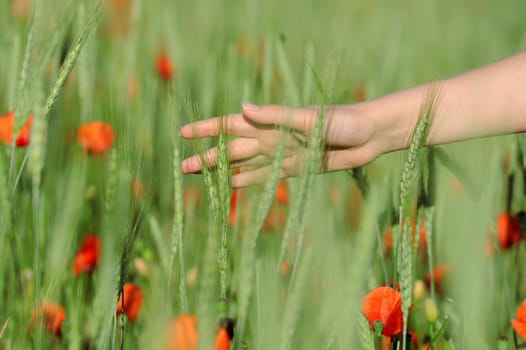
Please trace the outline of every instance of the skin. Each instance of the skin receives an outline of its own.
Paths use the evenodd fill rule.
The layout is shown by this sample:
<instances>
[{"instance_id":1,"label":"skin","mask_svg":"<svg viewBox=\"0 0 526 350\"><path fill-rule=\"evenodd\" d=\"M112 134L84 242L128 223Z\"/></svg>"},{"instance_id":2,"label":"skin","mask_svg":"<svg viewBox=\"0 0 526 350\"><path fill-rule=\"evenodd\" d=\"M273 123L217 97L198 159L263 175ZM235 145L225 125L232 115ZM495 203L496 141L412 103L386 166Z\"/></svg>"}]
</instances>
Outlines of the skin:
<instances>
[{"instance_id":1,"label":"skin","mask_svg":"<svg viewBox=\"0 0 526 350\"><path fill-rule=\"evenodd\" d=\"M411 132L415 126L422 103L432 87L438 87L438 102L435 107L435 113L426 144L435 145L481 137L526 131L526 50L492 63L440 81L423 84L367 101L350 105L324 106L324 142L326 146L325 160L322 171L327 172L353 168L365 165L385 153L407 148ZM222 119L224 132L237 137L228 142L228 155L233 167L241 167L241 172L232 176L232 187L243 187L264 181L270 170L270 164L281 137L280 126L286 127L285 138L285 154L280 173L281 177L298 175L307 157L306 143L313 128L320 106L313 106L296 108L276 105L257 106L249 103L243 103L241 113L208 119L185 125L180 130L180 135L187 139L218 136ZM183 173L196 173L202 170L201 158L197 154L182 161ZM204 158L208 166L215 166L217 158L217 149L213 148L205 152Z\"/></svg>"}]
</instances>

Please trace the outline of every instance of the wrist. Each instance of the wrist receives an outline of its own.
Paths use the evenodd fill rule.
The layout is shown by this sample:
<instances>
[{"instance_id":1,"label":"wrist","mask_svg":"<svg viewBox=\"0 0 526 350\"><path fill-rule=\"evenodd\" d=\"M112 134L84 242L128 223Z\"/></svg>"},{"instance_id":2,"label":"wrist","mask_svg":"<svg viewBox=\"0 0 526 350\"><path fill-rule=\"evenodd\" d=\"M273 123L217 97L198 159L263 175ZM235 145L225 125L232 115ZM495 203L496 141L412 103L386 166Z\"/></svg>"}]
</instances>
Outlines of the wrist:
<instances>
[{"instance_id":1,"label":"wrist","mask_svg":"<svg viewBox=\"0 0 526 350\"><path fill-rule=\"evenodd\" d=\"M407 104L406 97L401 94L398 96L388 95L372 100L363 103L363 112L366 117L371 120L373 127L372 141L381 154L395 151L407 148L411 132L414 127L418 113L418 106L414 107Z\"/></svg>"}]
</instances>

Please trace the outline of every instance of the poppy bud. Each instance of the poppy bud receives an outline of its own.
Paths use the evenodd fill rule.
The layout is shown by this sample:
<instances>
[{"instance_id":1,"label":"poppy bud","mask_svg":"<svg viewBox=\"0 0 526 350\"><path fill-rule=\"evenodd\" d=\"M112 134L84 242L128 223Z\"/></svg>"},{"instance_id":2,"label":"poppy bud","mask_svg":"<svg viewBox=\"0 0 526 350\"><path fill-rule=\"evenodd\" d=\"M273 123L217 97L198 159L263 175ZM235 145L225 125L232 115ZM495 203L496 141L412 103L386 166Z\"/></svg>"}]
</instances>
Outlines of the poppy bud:
<instances>
[{"instance_id":1,"label":"poppy bud","mask_svg":"<svg viewBox=\"0 0 526 350\"><path fill-rule=\"evenodd\" d=\"M421 280L416 280L413 287L413 299L417 302L421 300L422 300L423 297L425 292L425 283Z\"/></svg>"},{"instance_id":2,"label":"poppy bud","mask_svg":"<svg viewBox=\"0 0 526 350\"><path fill-rule=\"evenodd\" d=\"M425 301L424 311L425 309L425 315L428 322L433 323L437 321L438 317L438 309L433 299L429 298Z\"/></svg>"}]
</instances>

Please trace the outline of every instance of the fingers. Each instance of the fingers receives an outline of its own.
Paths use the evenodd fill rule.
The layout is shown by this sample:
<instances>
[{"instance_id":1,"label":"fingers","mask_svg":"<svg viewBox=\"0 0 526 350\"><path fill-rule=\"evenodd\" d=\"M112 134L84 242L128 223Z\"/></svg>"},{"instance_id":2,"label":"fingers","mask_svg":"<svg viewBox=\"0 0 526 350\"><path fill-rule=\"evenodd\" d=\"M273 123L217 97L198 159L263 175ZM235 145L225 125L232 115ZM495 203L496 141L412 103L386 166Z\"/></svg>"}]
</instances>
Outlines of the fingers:
<instances>
[{"instance_id":1,"label":"fingers","mask_svg":"<svg viewBox=\"0 0 526 350\"><path fill-rule=\"evenodd\" d=\"M234 114L207 119L188 124L182 127L180 131L181 136L185 138L199 138L219 135L222 129L225 134L246 137L255 137L261 128L253 123L275 127L280 126L291 127L303 133L311 131L314 125L317 113L317 108L294 108L276 105L269 105L259 106L248 103L242 103L242 114ZM221 123L223 123L223 127L221 129Z\"/></svg>"},{"instance_id":2,"label":"fingers","mask_svg":"<svg viewBox=\"0 0 526 350\"><path fill-rule=\"evenodd\" d=\"M255 156L250 158L246 158L241 160L231 162L230 166L231 168L252 167L259 167L270 164L272 161L269 157L262 155L257 155Z\"/></svg>"},{"instance_id":3,"label":"fingers","mask_svg":"<svg viewBox=\"0 0 526 350\"><path fill-rule=\"evenodd\" d=\"M317 172L330 172L354 168L365 165L375 159L377 155L373 147L366 146L348 150L327 150L323 156L321 169L315 170ZM231 184L233 188L239 188L261 183L265 182L270 174L272 167L270 158L261 155L257 155L252 157L244 157L244 159L232 162L231 167L236 168L241 167L244 171L233 175L231 179ZM306 153L298 153L284 159L279 170L279 178L290 176L296 176L301 174L307 161L307 157ZM200 161L198 157L196 162L199 162L199 169L195 168L183 168L184 173L200 171ZM211 154L211 157L216 157L216 149L211 149L204 154ZM216 158L212 158L210 162L207 161L209 166L215 165ZM195 159L195 156L189 159ZM193 171L186 171L190 169Z\"/></svg>"},{"instance_id":4,"label":"fingers","mask_svg":"<svg viewBox=\"0 0 526 350\"><path fill-rule=\"evenodd\" d=\"M223 122L223 133L230 135L234 135L246 137L251 137L255 134L256 128L241 114L232 114L221 117L217 117L199 121L183 126L180 130L181 136L185 138L198 138L214 136L218 136L221 130L220 123Z\"/></svg>"},{"instance_id":5,"label":"fingers","mask_svg":"<svg viewBox=\"0 0 526 350\"><path fill-rule=\"evenodd\" d=\"M227 142L227 155L230 161L235 161L255 156L258 152L258 143L257 139L247 138L240 138ZM181 165L183 173L194 173L200 171L202 167L201 157L205 161L208 167L214 167L217 163L218 149L215 147L208 150L201 155L195 155L184 160Z\"/></svg>"},{"instance_id":6,"label":"fingers","mask_svg":"<svg viewBox=\"0 0 526 350\"><path fill-rule=\"evenodd\" d=\"M369 163L376 158L377 153L373 147L365 146L349 150L333 150L325 152L322 162L322 167L315 172L329 172L350 169L365 165ZM268 161L262 161L256 168L252 167L247 171L242 172L233 176L231 182L234 188L244 187L260 183L266 181L271 171L272 165L268 164ZM301 154L299 153L284 159L281 165L280 170L279 177L296 176L301 174L307 161L306 153ZM256 160L251 162L257 164ZM249 165L250 161L244 164Z\"/></svg>"},{"instance_id":7,"label":"fingers","mask_svg":"<svg viewBox=\"0 0 526 350\"><path fill-rule=\"evenodd\" d=\"M307 132L312 130L317 114L316 109L310 108L294 108L276 105L269 105L259 106L248 103L242 103L242 109L243 115L249 119L259 124L282 126L291 127L301 132Z\"/></svg>"},{"instance_id":8,"label":"fingers","mask_svg":"<svg viewBox=\"0 0 526 350\"><path fill-rule=\"evenodd\" d=\"M268 177L272 169L271 164L257 169L251 170L234 175L231 179L231 184L233 188L239 188L261 183L265 181ZM279 175L280 179L286 176L281 170Z\"/></svg>"},{"instance_id":9,"label":"fingers","mask_svg":"<svg viewBox=\"0 0 526 350\"><path fill-rule=\"evenodd\" d=\"M322 172L328 172L351 169L365 165L376 159L377 153L373 147L367 146L362 146L354 149L338 150L334 150L325 152L322 162Z\"/></svg>"}]
</instances>

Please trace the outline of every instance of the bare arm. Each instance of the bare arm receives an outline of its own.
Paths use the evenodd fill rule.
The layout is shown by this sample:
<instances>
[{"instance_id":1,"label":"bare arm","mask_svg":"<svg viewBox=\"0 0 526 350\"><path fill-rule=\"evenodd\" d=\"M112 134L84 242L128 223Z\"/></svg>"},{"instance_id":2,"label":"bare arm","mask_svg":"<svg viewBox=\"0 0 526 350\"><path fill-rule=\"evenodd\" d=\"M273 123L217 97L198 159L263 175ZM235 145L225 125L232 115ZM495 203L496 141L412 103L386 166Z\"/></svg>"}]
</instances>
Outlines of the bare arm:
<instances>
[{"instance_id":1,"label":"bare arm","mask_svg":"<svg viewBox=\"0 0 526 350\"><path fill-rule=\"evenodd\" d=\"M440 144L480 137L526 131L526 51L522 51L504 59L441 81L441 94L435 121L430 129L429 144ZM370 110L371 116L375 121L378 136L384 140L383 152L407 148L407 131L412 129L416 121L421 102L428 84L424 84L419 86L387 95L364 103L364 107Z\"/></svg>"},{"instance_id":2,"label":"bare arm","mask_svg":"<svg viewBox=\"0 0 526 350\"><path fill-rule=\"evenodd\" d=\"M440 98L428 140L428 144L439 144L486 136L526 131L526 50L479 68L440 81ZM410 132L414 128L422 102L429 84L424 84L354 105L338 105L325 107L325 142L327 146L325 171L343 170L367 164L381 154L407 148ZM239 137L229 142L228 151L232 166L244 168L241 173L233 176L232 183L235 188L263 181L270 169L270 164L280 137L276 125L289 125L293 130L287 135L285 156L281 170L281 177L296 175L304 162L307 153L303 142L312 130L319 107L293 108L273 105L259 106L243 104L242 113L225 116L222 120L227 133ZM217 136L220 118L212 118L184 126L179 133L186 138ZM198 172L202 167L200 157L196 155L183 161L182 168L185 173ZM206 151L204 158L209 166L216 163L216 148Z\"/></svg>"}]
</instances>

